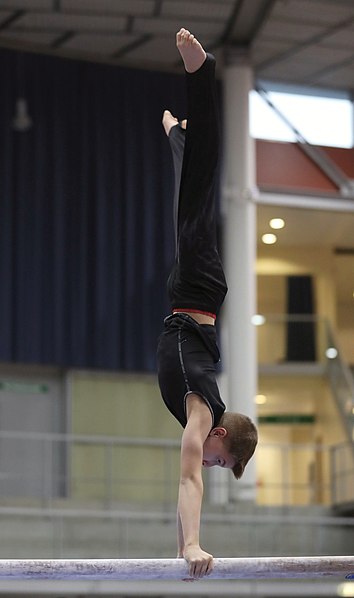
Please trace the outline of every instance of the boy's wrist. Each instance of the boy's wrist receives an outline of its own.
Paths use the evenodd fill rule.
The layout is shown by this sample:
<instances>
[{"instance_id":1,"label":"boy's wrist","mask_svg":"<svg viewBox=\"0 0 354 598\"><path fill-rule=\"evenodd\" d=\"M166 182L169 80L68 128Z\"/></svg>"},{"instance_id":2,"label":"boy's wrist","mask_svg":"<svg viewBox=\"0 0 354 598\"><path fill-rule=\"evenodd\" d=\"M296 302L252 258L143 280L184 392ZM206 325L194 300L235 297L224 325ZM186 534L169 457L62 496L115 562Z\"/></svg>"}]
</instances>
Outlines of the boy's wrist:
<instances>
[{"instance_id":1,"label":"boy's wrist","mask_svg":"<svg viewBox=\"0 0 354 598\"><path fill-rule=\"evenodd\" d=\"M189 541L191 542L186 542L184 546L184 550L192 548L200 548L200 544L199 541Z\"/></svg>"}]
</instances>

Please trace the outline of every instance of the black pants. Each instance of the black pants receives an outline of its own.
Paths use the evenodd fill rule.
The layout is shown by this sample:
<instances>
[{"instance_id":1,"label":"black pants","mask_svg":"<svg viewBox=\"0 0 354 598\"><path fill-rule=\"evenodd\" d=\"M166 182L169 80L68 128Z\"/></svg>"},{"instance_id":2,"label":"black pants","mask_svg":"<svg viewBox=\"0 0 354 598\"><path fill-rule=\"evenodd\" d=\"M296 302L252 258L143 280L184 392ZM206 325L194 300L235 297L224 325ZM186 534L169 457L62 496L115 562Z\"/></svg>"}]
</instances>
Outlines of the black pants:
<instances>
[{"instance_id":1,"label":"black pants","mask_svg":"<svg viewBox=\"0 0 354 598\"><path fill-rule=\"evenodd\" d=\"M194 309L217 314L227 292L227 287L222 266L217 249L215 213L215 195L216 173L219 151L219 122L217 108L215 77L215 58L208 54L205 62L196 73L186 74L188 109L188 119L186 132L179 124L171 128L169 139L174 160L175 178L174 216L176 243L176 260L168 281L168 290L172 309Z\"/></svg>"},{"instance_id":2,"label":"black pants","mask_svg":"<svg viewBox=\"0 0 354 598\"><path fill-rule=\"evenodd\" d=\"M168 282L168 289L173 309L191 309L217 314L227 291L225 279L216 244L215 205L215 179L219 148L219 127L216 103L215 74L215 59L209 55L199 71L187 75L188 119L186 133L178 124L171 129L169 138L173 154L175 171L175 211L176 261ZM211 410L213 426L217 425L226 407L220 397L215 377L215 364L219 359L215 326L199 324L187 314L175 314L165 318L165 328L159 340L157 355L159 385L164 402L183 427L187 422L185 400L189 393L199 394Z\"/></svg>"}]
</instances>

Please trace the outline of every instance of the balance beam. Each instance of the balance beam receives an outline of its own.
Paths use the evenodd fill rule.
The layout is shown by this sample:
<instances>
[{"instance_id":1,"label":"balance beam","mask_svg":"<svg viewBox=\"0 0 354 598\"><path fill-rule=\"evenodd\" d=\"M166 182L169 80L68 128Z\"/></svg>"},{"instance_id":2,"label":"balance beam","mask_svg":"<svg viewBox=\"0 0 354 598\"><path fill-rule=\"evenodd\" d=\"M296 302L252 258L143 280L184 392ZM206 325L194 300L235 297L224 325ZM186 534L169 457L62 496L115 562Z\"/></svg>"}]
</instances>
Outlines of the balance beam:
<instances>
[{"instance_id":1,"label":"balance beam","mask_svg":"<svg viewBox=\"0 0 354 598\"><path fill-rule=\"evenodd\" d=\"M188 578L188 568L184 559L37 559L12 559L10 560L0 560L0 580L125 580L179 580ZM339 577L347 579L354 579L354 556L309 556L305 557L214 558L214 571L206 579L259 579Z\"/></svg>"}]
</instances>

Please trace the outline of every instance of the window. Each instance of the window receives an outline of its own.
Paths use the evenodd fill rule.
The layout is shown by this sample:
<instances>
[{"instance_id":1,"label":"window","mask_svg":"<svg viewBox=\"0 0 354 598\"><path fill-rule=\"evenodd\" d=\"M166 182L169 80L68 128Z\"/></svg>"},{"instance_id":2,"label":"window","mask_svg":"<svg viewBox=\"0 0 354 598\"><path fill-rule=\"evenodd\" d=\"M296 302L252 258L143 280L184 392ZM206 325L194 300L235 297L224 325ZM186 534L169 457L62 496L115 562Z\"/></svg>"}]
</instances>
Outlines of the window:
<instances>
[{"instance_id":1,"label":"window","mask_svg":"<svg viewBox=\"0 0 354 598\"><path fill-rule=\"evenodd\" d=\"M348 148L353 147L353 106L350 100L346 98L308 95L297 93L287 93L275 91L268 91L267 96L276 109L282 114L301 135L305 140L312 144ZM295 142L297 137L294 132L281 117L266 101L258 92L252 91L250 97L250 132L253 137L264 139Z\"/></svg>"}]
</instances>

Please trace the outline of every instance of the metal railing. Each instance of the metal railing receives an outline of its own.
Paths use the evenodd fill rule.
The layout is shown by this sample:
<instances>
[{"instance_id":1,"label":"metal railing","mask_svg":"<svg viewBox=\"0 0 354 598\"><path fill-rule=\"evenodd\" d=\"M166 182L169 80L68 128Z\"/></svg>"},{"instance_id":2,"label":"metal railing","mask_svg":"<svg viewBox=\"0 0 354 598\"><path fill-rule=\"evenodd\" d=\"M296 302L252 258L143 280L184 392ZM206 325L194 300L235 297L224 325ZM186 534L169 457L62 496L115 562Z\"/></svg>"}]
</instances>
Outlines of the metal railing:
<instances>
[{"instance_id":1,"label":"metal railing","mask_svg":"<svg viewBox=\"0 0 354 598\"><path fill-rule=\"evenodd\" d=\"M101 436L87 436L9 432L0 432L0 503L14 505L23 503L43 506L60 505L76 505L107 509L114 508L118 505L174 505L176 501L177 486L179 477L179 441L148 438L116 438ZM269 444L261 443L256 453L257 479L257 504L270 506L287 505L331 505L339 502L354 501L354 469L350 443L330 447L316 444ZM206 503L212 504L212 478L209 471L205 470ZM229 475L225 472L222 483L228 490L230 483Z\"/></svg>"},{"instance_id":2,"label":"metal railing","mask_svg":"<svg viewBox=\"0 0 354 598\"><path fill-rule=\"evenodd\" d=\"M329 330L327 319L320 316L301 314L263 314L258 316L256 320L257 329L258 365L282 365L288 363L294 362L294 358L291 354L293 353L291 345L294 341L294 336L298 338L300 347L296 357L296 362L301 362L325 364L327 360L326 352L329 346L329 340L328 336ZM309 343L312 347L312 356L309 355L308 348ZM301 355L301 345L304 345L304 356Z\"/></svg>"},{"instance_id":3,"label":"metal railing","mask_svg":"<svg viewBox=\"0 0 354 598\"><path fill-rule=\"evenodd\" d=\"M332 358L328 360L327 367L327 371L333 395L336 401L341 414L344 425L347 432L349 441L352 441L352 452L354 456L354 379L349 367L342 358L332 330L327 321L326 326L326 336L329 347L333 348Z\"/></svg>"},{"instance_id":4,"label":"metal railing","mask_svg":"<svg viewBox=\"0 0 354 598\"><path fill-rule=\"evenodd\" d=\"M289 373L297 368L312 368L313 372L322 373L327 375L333 396L337 404L349 441L353 442L353 455L354 453L354 379L350 369L343 359L333 331L328 320L322 317L313 315L295 315L271 314L258 317L259 324L257 328L258 362L261 371L267 372L267 368L277 368L279 372L282 367ZM289 327L293 327L291 340L294 341L294 330L298 333L297 343L305 347L303 361L301 357L301 349L297 361L288 356L289 344ZM313 352L312 359L308 354L306 346L309 342L312 346Z\"/></svg>"},{"instance_id":5,"label":"metal railing","mask_svg":"<svg viewBox=\"0 0 354 598\"><path fill-rule=\"evenodd\" d=\"M354 505L354 468L353 464L354 460L353 455L353 448L352 443L348 442L335 446L331 448L331 470L333 473L331 480L331 501L334 506L344 505L350 503Z\"/></svg>"}]
</instances>

